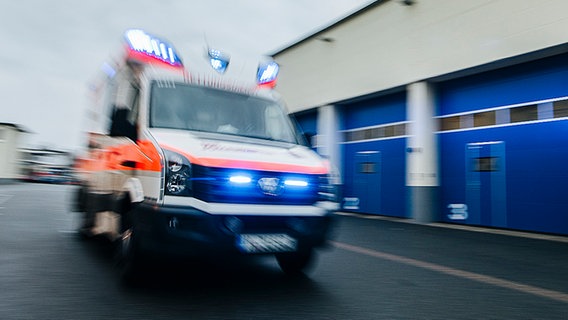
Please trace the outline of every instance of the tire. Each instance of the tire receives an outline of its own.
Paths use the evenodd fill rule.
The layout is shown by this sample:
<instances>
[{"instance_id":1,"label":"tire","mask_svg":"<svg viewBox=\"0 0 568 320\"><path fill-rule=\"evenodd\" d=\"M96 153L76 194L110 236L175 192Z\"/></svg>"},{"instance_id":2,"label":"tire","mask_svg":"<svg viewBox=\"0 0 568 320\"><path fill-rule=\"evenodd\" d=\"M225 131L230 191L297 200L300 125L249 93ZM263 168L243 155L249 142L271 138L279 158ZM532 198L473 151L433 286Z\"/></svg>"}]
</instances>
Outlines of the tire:
<instances>
[{"instance_id":1,"label":"tire","mask_svg":"<svg viewBox=\"0 0 568 320\"><path fill-rule=\"evenodd\" d=\"M129 199L125 198L123 202L124 207L122 208L124 213L121 216L121 225L120 230L121 234L117 240L116 251L115 255L120 277L123 282L127 284L133 284L139 280L142 272L142 268L144 264L143 253L140 247L137 230L133 219L132 218L133 209L130 205Z\"/></svg>"},{"instance_id":2,"label":"tire","mask_svg":"<svg viewBox=\"0 0 568 320\"><path fill-rule=\"evenodd\" d=\"M92 238L93 236L92 230L95 224L95 220L96 214L88 202L88 196L87 192L80 188L76 195L76 208L78 216L79 222L78 220L77 233L80 240L86 240Z\"/></svg>"},{"instance_id":3,"label":"tire","mask_svg":"<svg viewBox=\"0 0 568 320\"><path fill-rule=\"evenodd\" d=\"M312 264L313 260L313 249L309 248L301 251L290 253L282 253L276 254L276 259L281 269L285 274L294 276L298 275L302 275Z\"/></svg>"},{"instance_id":4,"label":"tire","mask_svg":"<svg viewBox=\"0 0 568 320\"><path fill-rule=\"evenodd\" d=\"M124 231L117 241L118 241L116 248L117 252L116 253L117 264L121 280L126 283L129 284L135 283L140 277L142 266L143 265L141 252L139 247L136 233L134 228L130 227Z\"/></svg>"},{"instance_id":5,"label":"tire","mask_svg":"<svg viewBox=\"0 0 568 320\"><path fill-rule=\"evenodd\" d=\"M77 239L84 241L90 240L94 238L92 231L90 227L86 227L83 223L82 226L78 228L77 229ZM84 217L80 219L86 220L85 219L84 216L87 214L83 213L78 213Z\"/></svg>"}]
</instances>

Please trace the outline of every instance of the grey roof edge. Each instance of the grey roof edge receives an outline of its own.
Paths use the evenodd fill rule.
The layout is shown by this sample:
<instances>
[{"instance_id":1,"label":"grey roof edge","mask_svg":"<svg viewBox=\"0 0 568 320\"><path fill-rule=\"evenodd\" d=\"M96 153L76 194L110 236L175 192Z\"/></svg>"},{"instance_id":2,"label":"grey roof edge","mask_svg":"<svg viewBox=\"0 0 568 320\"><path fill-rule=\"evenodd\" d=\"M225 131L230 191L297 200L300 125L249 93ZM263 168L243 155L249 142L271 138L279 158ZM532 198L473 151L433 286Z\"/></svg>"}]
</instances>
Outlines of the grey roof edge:
<instances>
[{"instance_id":1,"label":"grey roof edge","mask_svg":"<svg viewBox=\"0 0 568 320\"><path fill-rule=\"evenodd\" d=\"M273 57L299 45L304 42L309 40L329 30L340 24L344 23L349 20L353 19L363 13L377 6L382 4L389 0L376 0L357 8L353 11L347 13L346 15L342 16L335 20L333 20L328 24L319 29L317 29L313 32L306 35L286 45L279 49L277 49L273 52L266 53L268 56Z\"/></svg>"}]
</instances>

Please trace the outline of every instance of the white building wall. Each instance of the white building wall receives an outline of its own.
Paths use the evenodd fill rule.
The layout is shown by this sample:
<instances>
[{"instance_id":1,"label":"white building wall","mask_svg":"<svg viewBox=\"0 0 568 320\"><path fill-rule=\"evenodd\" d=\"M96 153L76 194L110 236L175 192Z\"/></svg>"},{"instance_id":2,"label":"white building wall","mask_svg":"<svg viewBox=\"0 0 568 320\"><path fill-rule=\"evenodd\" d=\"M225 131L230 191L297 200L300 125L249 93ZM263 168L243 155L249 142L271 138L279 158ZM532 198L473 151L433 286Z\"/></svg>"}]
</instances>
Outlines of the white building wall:
<instances>
[{"instance_id":1,"label":"white building wall","mask_svg":"<svg viewBox=\"0 0 568 320\"><path fill-rule=\"evenodd\" d=\"M566 43L568 26L568 0L415 0L414 5L406 6L397 0L387 0L343 21L275 54L275 58L282 66L277 88L283 95L292 112L296 112L367 94L407 85L407 84Z\"/></svg>"},{"instance_id":2,"label":"white building wall","mask_svg":"<svg viewBox=\"0 0 568 320\"><path fill-rule=\"evenodd\" d=\"M18 150L17 148L18 144L18 140L20 132L16 129L10 126L0 126L0 180L7 179L14 179L18 178Z\"/></svg>"}]
</instances>

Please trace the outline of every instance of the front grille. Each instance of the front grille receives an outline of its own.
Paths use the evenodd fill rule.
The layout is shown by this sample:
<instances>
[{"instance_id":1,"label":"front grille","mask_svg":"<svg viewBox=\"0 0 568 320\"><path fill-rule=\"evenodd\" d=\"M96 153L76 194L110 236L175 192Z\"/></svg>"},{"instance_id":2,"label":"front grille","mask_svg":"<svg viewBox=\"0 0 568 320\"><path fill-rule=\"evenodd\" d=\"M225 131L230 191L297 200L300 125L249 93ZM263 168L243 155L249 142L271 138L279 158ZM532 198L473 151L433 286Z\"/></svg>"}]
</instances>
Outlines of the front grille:
<instances>
[{"instance_id":1,"label":"front grille","mask_svg":"<svg viewBox=\"0 0 568 320\"><path fill-rule=\"evenodd\" d=\"M193 196L206 202L229 203L277 204L296 205L310 205L317 201L318 197L318 184L320 179L320 175L299 174L292 173L216 168L192 165L192 180ZM263 178L278 179L277 191L272 193L263 192L259 186L259 180ZM230 183L229 178L235 174L245 175L251 178L251 182L244 184ZM284 186L284 181L291 178L296 179L300 179L307 182L307 187Z\"/></svg>"}]
</instances>

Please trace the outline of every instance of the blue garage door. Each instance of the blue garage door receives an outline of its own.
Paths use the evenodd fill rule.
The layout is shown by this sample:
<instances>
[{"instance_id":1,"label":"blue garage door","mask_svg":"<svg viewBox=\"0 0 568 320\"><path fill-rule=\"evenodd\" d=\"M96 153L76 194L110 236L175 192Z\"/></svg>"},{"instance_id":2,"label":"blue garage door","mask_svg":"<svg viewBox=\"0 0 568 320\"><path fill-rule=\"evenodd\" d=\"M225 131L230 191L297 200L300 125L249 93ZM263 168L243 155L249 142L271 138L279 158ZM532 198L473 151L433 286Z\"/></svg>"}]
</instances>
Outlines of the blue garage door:
<instances>
[{"instance_id":1,"label":"blue garage door","mask_svg":"<svg viewBox=\"0 0 568 320\"><path fill-rule=\"evenodd\" d=\"M405 158L406 136L406 94L402 92L343 106L342 111L343 152L344 196L344 210L370 214L377 214L401 217L406 217Z\"/></svg>"},{"instance_id":2,"label":"blue garage door","mask_svg":"<svg viewBox=\"0 0 568 320\"><path fill-rule=\"evenodd\" d=\"M565 54L439 84L438 95L440 103L442 192L444 221L543 232L568 234L568 198L564 195L568 182L568 168L565 164L568 159L568 77L568 55Z\"/></svg>"}]
</instances>

